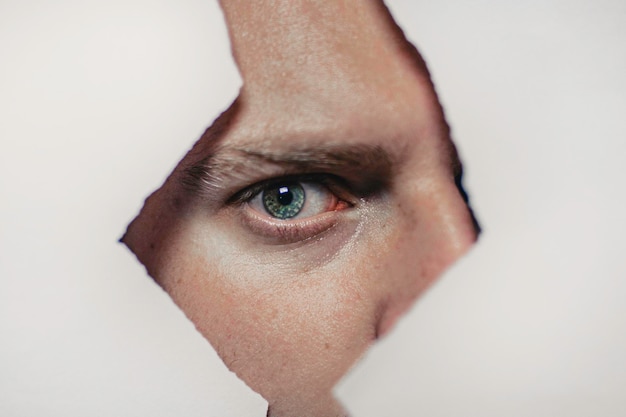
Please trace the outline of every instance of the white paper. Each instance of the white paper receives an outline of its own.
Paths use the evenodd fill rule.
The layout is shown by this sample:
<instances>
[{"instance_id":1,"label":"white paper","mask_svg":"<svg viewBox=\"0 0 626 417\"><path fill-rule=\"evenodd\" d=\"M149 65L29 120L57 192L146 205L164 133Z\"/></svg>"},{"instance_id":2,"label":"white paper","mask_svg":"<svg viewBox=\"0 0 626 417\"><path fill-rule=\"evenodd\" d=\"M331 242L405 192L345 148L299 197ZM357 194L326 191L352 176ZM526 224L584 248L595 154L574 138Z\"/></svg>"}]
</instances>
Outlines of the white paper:
<instances>
[{"instance_id":1,"label":"white paper","mask_svg":"<svg viewBox=\"0 0 626 417\"><path fill-rule=\"evenodd\" d=\"M626 410L622 387L626 384L626 320L623 243L626 227L623 219L626 92L625 6L616 0L502 2L490 1L395 2L389 2L397 19L424 54L433 75L466 168L466 185L484 232L478 247L450 270L399 325L341 384L337 394L356 417L406 415L453 416L623 416ZM267 404L231 374L166 294L151 281L126 248L116 242L149 193L156 189L200 134L235 96L240 82L231 59L223 20L216 2L131 0L103 2L60 0L53 2L5 0L0 3L0 416L264 416Z\"/></svg>"},{"instance_id":2,"label":"white paper","mask_svg":"<svg viewBox=\"0 0 626 417\"><path fill-rule=\"evenodd\" d=\"M0 1L0 202L0 415L13 417L60 416L265 416L268 404L227 369L206 341L123 245L117 242L150 193L156 189L212 120L236 97L240 82L230 54L226 30L217 2L195 1L170 2L135 0L101 2L63 0L51 2Z\"/></svg>"},{"instance_id":3,"label":"white paper","mask_svg":"<svg viewBox=\"0 0 626 417\"><path fill-rule=\"evenodd\" d=\"M400 324L337 388L337 393L355 417L424 415L434 416L625 416L626 353L626 266L623 237L626 233L624 180L625 171L626 55L626 5L619 1L441 2L406 2L390 1L395 16L424 54L432 72L466 168L466 184L484 232L476 248L447 273Z\"/></svg>"}]
</instances>

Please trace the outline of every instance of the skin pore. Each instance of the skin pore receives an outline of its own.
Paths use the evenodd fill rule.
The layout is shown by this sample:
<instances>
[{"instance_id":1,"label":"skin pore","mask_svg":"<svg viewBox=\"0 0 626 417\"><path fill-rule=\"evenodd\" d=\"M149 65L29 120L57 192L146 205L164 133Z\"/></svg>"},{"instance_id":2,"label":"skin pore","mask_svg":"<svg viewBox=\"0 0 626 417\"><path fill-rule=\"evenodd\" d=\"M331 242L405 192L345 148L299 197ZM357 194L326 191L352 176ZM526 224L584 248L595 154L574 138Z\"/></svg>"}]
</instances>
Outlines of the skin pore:
<instances>
[{"instance_id":1,"label":"skin pore","mask_svg":"<svg viewBox=\"0 0 626 417\"><path fill-rule=\"evenodd\" d=\"M386 334L417 297L476 240L476 227L459 186L461 170L445 119L423 62L403 36L380 0L263 0L257 1L221 0L234 54L243 82L238 99L212 125L157 192L149 197L139 216L131 223L123 240L218 352L229 368L270 403L270 417L346 415L332 396L332 388L374 340Z\"/></svg>"}]
</instances>

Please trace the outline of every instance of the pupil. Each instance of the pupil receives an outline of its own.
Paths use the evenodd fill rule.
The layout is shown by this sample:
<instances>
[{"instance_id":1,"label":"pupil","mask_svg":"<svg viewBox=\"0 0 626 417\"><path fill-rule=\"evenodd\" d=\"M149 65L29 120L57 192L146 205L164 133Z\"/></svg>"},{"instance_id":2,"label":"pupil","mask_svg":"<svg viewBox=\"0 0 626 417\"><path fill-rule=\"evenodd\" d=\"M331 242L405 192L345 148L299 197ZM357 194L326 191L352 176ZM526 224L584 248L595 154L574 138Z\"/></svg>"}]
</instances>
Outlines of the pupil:
<instances>
[{"instance_id":1,"label":"pupil","mask_svg":"<svg viewBox=\"0 0 626 417\"><path fill-rule=\"evenodd\" d=\"M292 203L293 199L293 194L289 189L288 187L280 187L278 191L278 197L277 195L278 202L282 205L288 205Z\"/></svg>"}]
</instances>

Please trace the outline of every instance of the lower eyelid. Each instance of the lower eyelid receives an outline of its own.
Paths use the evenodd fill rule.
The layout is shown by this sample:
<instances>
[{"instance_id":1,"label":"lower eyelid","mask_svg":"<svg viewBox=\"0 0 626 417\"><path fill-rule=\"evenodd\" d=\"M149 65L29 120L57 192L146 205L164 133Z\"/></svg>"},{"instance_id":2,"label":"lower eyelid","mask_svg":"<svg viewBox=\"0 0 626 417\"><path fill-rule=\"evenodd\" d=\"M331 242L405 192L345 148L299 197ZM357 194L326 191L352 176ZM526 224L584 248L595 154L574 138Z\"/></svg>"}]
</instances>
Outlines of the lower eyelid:
<instances>
[{"instance_id":1,"label":"lower eyelid","mask_svg":"<svg viewBox=\"0 0 626 417\"><path fill-rule=\"evenodd\" d=\"M282 244L300 242L314 237L336 226L340 219L340 212L332 211L328 212L312 217L300 220L292 220L288 221L274 220L256 213L253 209L243 209L240 216L245 227L249 229L252 233L261 237L267 239L267 243Z\"/></svg>"}]
</instances>

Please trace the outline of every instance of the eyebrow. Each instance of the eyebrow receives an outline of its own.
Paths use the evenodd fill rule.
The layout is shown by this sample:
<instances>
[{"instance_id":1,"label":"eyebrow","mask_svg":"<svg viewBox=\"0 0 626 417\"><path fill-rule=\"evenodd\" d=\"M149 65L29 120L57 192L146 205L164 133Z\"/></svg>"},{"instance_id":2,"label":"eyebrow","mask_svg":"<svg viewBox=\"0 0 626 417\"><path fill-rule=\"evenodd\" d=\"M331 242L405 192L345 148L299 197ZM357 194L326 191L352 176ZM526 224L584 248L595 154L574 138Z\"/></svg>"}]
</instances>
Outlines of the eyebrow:
<instances>
[{"instance_id":1,"label":"eyebrow","mask_svg":"<svg viewBox=\"0 0 626 417\"><path fill-rule=\"evenodd\" d=\"M395 160L388 151L379 146L359 144L324 144L309 146L291 147L284 149L273 149L268 146L263 147L247 146L237 147L225 146L217 149L214 153L185 169L181 181L185 189L197 195L210 197L233 182L247 183L247 178L269 179L273 176L283 176L316 173L325 173L336 174L364 189L378 188L386 183L391 175Z\"/></svg>"}]
</instances>

